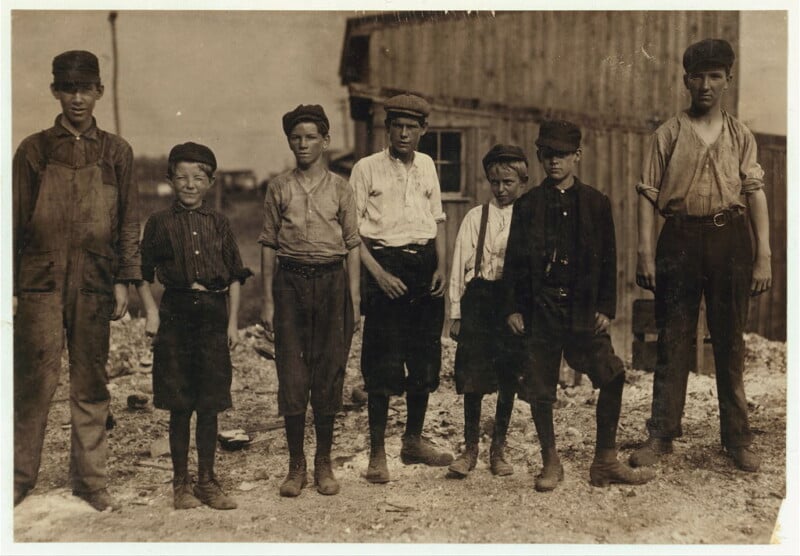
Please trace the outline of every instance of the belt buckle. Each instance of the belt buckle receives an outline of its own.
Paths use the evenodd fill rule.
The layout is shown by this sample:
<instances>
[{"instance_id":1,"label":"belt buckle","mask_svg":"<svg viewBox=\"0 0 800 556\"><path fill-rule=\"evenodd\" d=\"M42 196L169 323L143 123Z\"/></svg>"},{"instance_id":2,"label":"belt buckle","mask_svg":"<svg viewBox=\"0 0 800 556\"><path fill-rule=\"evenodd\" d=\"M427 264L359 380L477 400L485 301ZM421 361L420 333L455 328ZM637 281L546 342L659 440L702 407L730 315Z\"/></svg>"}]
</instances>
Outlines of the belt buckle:
<instances>
[{"instance_id":1,"label":"belt buckle","mask_svg":"<svg viewBox=\"0 0 800 556\"><path fill-rule=\"evenodd\" d=\"M718 213L713 216L712 220L713 224L717 227L724 227L727 222L727 213L723 211Z\"/></svg>"},{"instance_id":2,"label":"belt buckle","mask_svg":"<svg viewBox=\"0 0 800 556\"><path fill-rule=\"evenodd\" d=\"M567 291L563 287L559 287L558 290L558 296L563 299L567 297L568 297Z\"/></svg>"}]
</instances>

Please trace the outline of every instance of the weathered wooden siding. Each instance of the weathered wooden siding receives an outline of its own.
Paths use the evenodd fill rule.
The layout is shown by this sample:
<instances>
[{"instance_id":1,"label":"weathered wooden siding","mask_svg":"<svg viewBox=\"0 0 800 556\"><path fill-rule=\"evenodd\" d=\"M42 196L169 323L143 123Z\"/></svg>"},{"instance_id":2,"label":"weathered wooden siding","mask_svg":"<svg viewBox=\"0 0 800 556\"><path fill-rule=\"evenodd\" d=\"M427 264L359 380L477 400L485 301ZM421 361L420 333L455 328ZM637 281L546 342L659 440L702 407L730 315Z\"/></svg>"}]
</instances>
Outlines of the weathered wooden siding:
<instances>
[{"instance_id":1,"label":"weathered wooden siding","mask_svg":"<svg viewBox=\"0 0 800 556\"><path fill-rule=\"evenodd\" d=\"M664 119L685 106L686 98L682 80L682 54L687 44L705 37L726 38L736 49L738 41L738 11L597 11L529 12L477 12L427 19L423 17L402 20L377 27L371 32L369 76L365 84L381 88L418 91L435 98L477 99L484 103L496 103L507 106L523 106L596 116L636 125L653 118ZM732 90L728 98L730 107L737 106L736 91Z\"/></svg>"}]
</instances>

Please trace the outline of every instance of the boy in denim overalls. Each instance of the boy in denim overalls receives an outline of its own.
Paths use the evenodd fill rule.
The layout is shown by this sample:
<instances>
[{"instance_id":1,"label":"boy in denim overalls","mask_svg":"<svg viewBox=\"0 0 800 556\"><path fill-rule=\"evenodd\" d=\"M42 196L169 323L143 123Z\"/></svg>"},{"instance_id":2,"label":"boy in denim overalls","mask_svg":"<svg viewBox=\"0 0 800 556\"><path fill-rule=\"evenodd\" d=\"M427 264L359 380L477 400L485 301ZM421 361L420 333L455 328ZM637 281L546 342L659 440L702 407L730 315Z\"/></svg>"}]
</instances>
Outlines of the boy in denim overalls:
<instances>
[{"instance_id":1,"label":"boy in denim overalls","mask_svg":"<svg viewBox=\"0 0 800 556\"><path fill-rule=\"evenodd\" d=\"M105 426L109 411L106 367L109 345L109 321L120 318L127 310L129 283L140 280L138 190L132 182L133 151L126 141L97 127L93 114L95 103L103 96L97 57L88 51L67 51L53 58L51 92L63 108L53 127L26 138L19 147L13 161L14 316L14 504L20 503L37 481L50 401L57 387L65 338L69 354L71 431L70 474L73 492L99 511L120 508L107 491L106 460L108 451Z\"/></svg>"}]
</instances>

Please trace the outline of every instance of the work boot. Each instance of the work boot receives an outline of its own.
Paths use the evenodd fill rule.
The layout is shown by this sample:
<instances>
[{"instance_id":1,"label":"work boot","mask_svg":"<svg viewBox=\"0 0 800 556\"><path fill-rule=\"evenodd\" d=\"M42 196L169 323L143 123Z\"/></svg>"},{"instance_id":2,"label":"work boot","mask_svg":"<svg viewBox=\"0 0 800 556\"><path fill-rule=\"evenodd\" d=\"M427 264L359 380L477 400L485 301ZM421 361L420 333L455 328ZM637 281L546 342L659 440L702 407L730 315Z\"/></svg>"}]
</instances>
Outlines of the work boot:
<instances>
[{"instance_id":1,"label":"work boot","mask_svg":"<svg viewBox=\"0 0 800 556\"><path fill-rule=\"evenodd\" d=\"M89 492L77 491L73 490L73 495L78 497L85 501L98 511L102 512L107 510L114 511L119 511L121 508L121 504L117 501L108 493L107 489L103 488L95 491Z\"/></svg>"},{"instance_id":2,"label":"work boot","mask_svg":"<svg viewBox=\"0 0 800 556\"><path fill-rule=\"evenodd\" d=\"M203 504L199 499L194 496L191 481L186 477L178 477L173 482L173 505L176 510L189 509L199 507Z\"/></svg>"},{"instance_id":3,"label":"work boot","mask_svg":"<svg viewBox=\"0 0 800 556\"><path fill-rule=\"evenodd\" d=\"M514 470L512 466L504 460L504 443L497 443L493 442L490 447L490 469L493 474L497 476L507 476L513 474Z\"/></svg>"},{"instance_id":4,"label":"work boot","mask_svg":"<svg viewBox=\"0 0 800 556\"><path fill-rule=\"evenodd\" d=\"M437 450L433 444L427 439L421 436L416 436L407 435L402 438L401 461L407 465L420 463L426 465L438 467L447 466L454 461L452 454Z\"/></svg>"},{"instance_id":5,"label":"work boot","mask_svg":"<svg viewBox=\"0 0 800 556\"><path fill-rule=\"evenodd\" d=\"M469 473L469 472L475 468L477 461L479 448L477 444L469 444L465 446L464 451L450 464L448 469L450 473L460 478L466 477Z\"/></svg>"},{"instance_id":6,"label":"work boot","mask_svg":"<svg viewBox=\"0 0 800 556\"><path fill-rule=\"evenodd\" d=\"M340 486L333 473L330 456L315 456L314 480L318 493L325 495L336 495L340 490Z\"/></svg>"},{"instance_id":7,"label":"work boot","mask_svg":"<svg viewBox=\"0 0 800 556\"><path fill-rule=\"evenodd\" d=\"M280 488L280 495L284 497L294 497L298 496L307 483L307 468L305 458L294 460L290 459L289 470Z\"/></svg>"},{"instance_id":8,"label":"work boot","mask_svg":"<svg viewBox=\"0 0 800 556\"><path fill-rule=\"evenodd\" d=\"M563 467L558 456L547 458L544 462L542 470L535 480L535 490L539 492L546 492L554 490L558 484L563 480L564 474Z\"/></svg>"},{"instance_id":9,"label":"work boot","mask_svg":"<svg viewBox=\"0 0 800 556\"><path fill-rule=\"evenodd\" d=\"M728 453L733 460L736 466L741 470L748 472L757 472L759 469L761 461L758 455L748 446L743 446L726 449Z\"/></svg>"},{"instance_id":10,"label":"work boot","mask_svg":"<svg viewBox=\"0 0 800 556\"><path fill-rule=\"evenodd\" d=\"M668 438L660 438L650 436L642 446L631 454L629 458L629 462L632 467L638 467L651 466L656 464L660 461L660 457L665 454L672 453L673 449L672 440Z\"/></svg>"},{"instance_id":11,"label":"work boot","mask_svg":"<svg viewBox=\"0 0 800 556\"><path fill-rule=\"evenodd\" d=\"M387 464L385 451L384 447L371 449L368 467L365 478L368 482L373 483L380 484L389 482L390 478Z\"/></svg>"},{"instance_id":12,"label":"work boot","mask_svg":"<svg viewBox=\"0 0 800 556\"><path fill-rule=\"evenodd\" d=\"M225 494L216 478L212 477L207 480L198 482L193 489L194 496L202 503L214 509L222 510L237 509L237 504L233 498Z\"/></svg>"},{"instance_id":13,"label":"work boot","mask_svg":"<svg viewBox=\"0 0 800 556\"><path fill-rule=\"evenodd\" d=\"M15 484L14 487L14 506L17 506L27 495L30 489Z\"/></svg>"},{"instance_id":14,"label":"work boot","mask_svg":"<svg viewBox=\"0 0 800 556\"><path fill-rule=\"evenodd\" d=\"M637 485L646 483L655 477L655 471L651 469L634 469L623 463L617 460L616 450L610 449L604 450L596 452L594 460L590 467L590 481L593 486L605 487L612 483Z\"/></svg>"}]
</instances>

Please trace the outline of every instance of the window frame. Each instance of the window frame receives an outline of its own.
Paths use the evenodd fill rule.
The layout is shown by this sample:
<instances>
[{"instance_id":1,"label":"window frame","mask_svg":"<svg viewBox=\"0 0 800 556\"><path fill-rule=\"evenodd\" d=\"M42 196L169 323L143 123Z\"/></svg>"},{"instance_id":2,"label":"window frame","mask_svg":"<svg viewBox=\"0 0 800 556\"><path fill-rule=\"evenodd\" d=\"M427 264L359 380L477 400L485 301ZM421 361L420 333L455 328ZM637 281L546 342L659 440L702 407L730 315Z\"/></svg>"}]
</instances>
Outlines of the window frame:
<instances>
[{"instance_id":1,"label":"window frame","mask_svg":"<svg viewBox=\"0 0 800 556\"><path fill-rule=\"evenodd\" d=\"M441 189L441 194L443 199L460 199L465 197L465 186L467 182L467 166L466 155L468 151L467 144L469 132L466 128L460 127L436 126L429 126L422 139L436 133L435 156L425 152L433 159L440 185L440 189L442 186L442 174L440 170L441 166L446 165L455 165L454 161L441 159L442 149L441 144L442 140L441 133L457 133L460 137L460 150L457 164L459 171L459 182L457 191L447 191Z\"/></svg>"}]
</instances>

